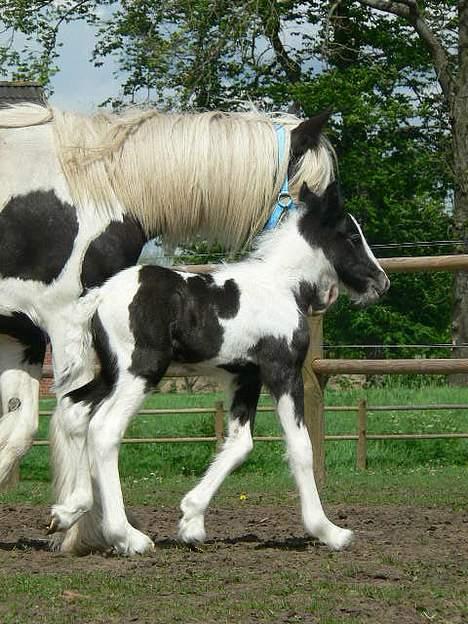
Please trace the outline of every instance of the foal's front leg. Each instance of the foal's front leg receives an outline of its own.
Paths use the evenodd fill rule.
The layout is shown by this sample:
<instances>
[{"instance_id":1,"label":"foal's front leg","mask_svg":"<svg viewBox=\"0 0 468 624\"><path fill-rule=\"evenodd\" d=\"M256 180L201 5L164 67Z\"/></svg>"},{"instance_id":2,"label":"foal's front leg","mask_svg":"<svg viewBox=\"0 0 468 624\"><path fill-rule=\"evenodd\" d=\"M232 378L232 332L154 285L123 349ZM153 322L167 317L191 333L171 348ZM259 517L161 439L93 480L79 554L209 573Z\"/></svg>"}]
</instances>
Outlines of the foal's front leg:
<instances>
[{"instance_id":1,"label":"foal's front leg","mask_svg":"<svg viewBox=\"0 0 468 624\"><path fill-rule=\"evenodd\" d=\"M228 434L222 448L210 466L199 484L188 493L181 502L181 509L183 516L180 521L178 534L181 541L188 543L204 542L206 536L204 521L204 514L212 498L226 477L237 467L244 462L253 447L251 431L255 416L261 385L257 370L253 368L244 373L237 375L231 379L226 391L226 397L230 402Z\"/></svg>"},{"instance_id":2,"label":"foal's front leg","mask_svg":"<svg viewBox=\"0 0 468 624\"><path fill-rule=\"evenodd\" d=\"M303 524L307 532L321 541L334 550L340 550L350 544L353 538L353 534L350 530L341 528L330 521L325 514L320 499L314 477L313 469L312 448L308 432L304 422L304 395L301 371L299 369L293 373L289 383L284 383L284 370L282 374L282 380L275 384L275 393L277 400L277 409L279 417L285 436L289 463L299 491L301 502Z\"/></svg>"}]
</instances>

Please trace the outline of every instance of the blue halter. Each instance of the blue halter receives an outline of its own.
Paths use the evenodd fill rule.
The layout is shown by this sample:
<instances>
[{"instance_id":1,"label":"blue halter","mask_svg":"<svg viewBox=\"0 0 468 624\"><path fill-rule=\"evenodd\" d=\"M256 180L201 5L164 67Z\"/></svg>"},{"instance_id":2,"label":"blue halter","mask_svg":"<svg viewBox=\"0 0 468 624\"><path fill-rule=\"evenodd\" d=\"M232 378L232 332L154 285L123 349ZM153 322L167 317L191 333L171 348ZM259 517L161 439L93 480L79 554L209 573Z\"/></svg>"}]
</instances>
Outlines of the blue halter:
<instances>
[{"instance_id":1,"label":"blue halter","mask_svg":"<svg viewBox=\"0 0 468 624\"><path fill-rule=\"evenodd\" d=\"M264 227L264 230L269 230L273 229L277 226L285 212L296 207L289 192L289 186L288 173L286 172L285 178L278 194L276 203L270 216ZM285 127L279 124L275 124L275 128L278 142L278 167L280 166L284 157L285 147Z\"/></svg>"}]
</instances>

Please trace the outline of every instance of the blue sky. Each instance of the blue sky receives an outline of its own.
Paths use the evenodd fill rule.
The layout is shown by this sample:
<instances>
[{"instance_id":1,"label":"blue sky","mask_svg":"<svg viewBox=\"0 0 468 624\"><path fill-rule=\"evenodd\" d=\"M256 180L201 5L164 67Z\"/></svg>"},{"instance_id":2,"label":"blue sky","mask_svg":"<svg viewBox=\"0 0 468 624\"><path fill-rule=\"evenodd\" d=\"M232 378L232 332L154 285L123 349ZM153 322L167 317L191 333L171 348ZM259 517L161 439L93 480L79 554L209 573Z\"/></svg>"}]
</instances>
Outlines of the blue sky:
<instances>
[{"instance_id":1,"label":"blue sky","mask_svg":"<svg viewBox=\"0 0 468 624\"><path fill-rule=\"evenodd\" d=\"M106 59L103 66L96 68L90 61L95 42L95 29L83 22L76 22L65 25L62 32L61 41L63 42L58 63L61 71L52 79L52 85L54 92L50 99L50 103L62 109L90 112L94 111L100 103L110 96L118 95L119 91L119 81L112 75L117 66L110 58Z\"/></svg>"}]
</instances>

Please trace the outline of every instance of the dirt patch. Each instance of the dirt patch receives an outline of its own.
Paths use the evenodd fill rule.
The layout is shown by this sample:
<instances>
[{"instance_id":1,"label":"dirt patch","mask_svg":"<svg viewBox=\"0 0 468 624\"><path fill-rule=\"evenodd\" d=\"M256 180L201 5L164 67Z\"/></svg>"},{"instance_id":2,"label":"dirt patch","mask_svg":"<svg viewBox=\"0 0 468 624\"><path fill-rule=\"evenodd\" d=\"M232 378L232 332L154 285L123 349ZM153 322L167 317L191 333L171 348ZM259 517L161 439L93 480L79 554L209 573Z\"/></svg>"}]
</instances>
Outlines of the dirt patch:
<instances>
[{"instance_id":1,"label":"dirt patch","mask_svg":"<svg viewBox=\"0 0 468 624\"><path fill-rule=\"evenodd\" d=\"M0 558L3 575L33 574L107 573L112 577L154 583L154 579L173 579L168 588L160 584L157 599L163 605L172 604L183 590L183 601L200 601L200 609L217 600L221 591L227 614L236 603L240 606L237 616L222 621L251 622L391 622L406 624L429 621L459 624L466 621L466 603L460 596L465 595L468 564L468 514L444 509L427 509L404 507L333 506L329 511L330 517L342 526L351 527L356 533L356 541L348 551L332 553L303 534L297 508L287 506L276 507L255 505L247 503L235 509L213 508L207 516L208 543L198 550L181 547L175 540L178 511L172 508L135 507L134 512L142 527L155 540L156 550L151 555L129 559L104 556L97 554L79 558L47 551L45 528L48 521L48 508L4 504L0 509ZM258 596L272 593L272 613L269 617L252 597L252 609L246 611L243 594L254 591ZM143 602L134 615L136 622L164 622L166 616L148 615ZM80 598L80 593L72 588L64 590L63 599L73 603ZM185 616L185 622L221 621L206 612L199 620ZM204 587L202 601L198 590L192 596L184 587ZM96 620L102 622L127 621L123 615ZM179 621L175 615L168 622ZM284 593L275 603L279 591Z\"/></svg>"}]
</instances>

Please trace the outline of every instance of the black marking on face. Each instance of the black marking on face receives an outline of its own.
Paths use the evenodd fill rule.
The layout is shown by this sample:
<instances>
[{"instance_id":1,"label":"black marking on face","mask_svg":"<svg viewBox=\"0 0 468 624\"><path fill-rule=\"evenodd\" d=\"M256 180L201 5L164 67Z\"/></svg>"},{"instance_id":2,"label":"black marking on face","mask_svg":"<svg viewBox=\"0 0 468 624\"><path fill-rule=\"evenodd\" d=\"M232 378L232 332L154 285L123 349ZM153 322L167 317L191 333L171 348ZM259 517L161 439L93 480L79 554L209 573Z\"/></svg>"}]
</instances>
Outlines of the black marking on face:
<instances>
[{"instance_id":1,"label":"black marking on face","mask_svg":"<svg viewBox=\"0 0 468 624\"><path fill-rule=\"evenodd\" d=\"M367 291L371 283L380 282L383 275L382 271L368 254L363 242L362 235L351 217L344 210L344 205L337 182L332 182L321 197L316 195L304 184L301 190L300 199L306 206L306 210L300 218L299 225L299 230L301 234L311 246L322 248L325 255L335 269L341 282L347 287L358 293L363 293Z\"/></svg>"},{"instance_id":2,"label":"black marking on face","mask_svg":"<svg viewBox=\"0 0 468 624\"><path fill-rule=\"evenodd\" d=\"M78 233L78 223L74 207L60 200L53 191L34 191L25 195L13 196L0 214L0 276L11 277L27 280L34 280L49 284L59 276L71 255L75 239Z\"/></svg>"},{"instance_id":3,"label":"black marking on face","mask_svg":"<svg viewBox=\"0 0 468 624\"><path fill-rule=\"evenodd\" d=\"M93 413L104 399L108 397L112 392L117 380L117 360L115 355L110 348L109 339L105 329L97 313L93 317L91 325L93 341L94 346L100 366L100 371L98 375L87 384L65 395L75 403L82 401L91 407Z\"/></svg>"},{"instance_id":4,"label":"black marking on face","mask_svg":"<svg viewBox=\"0 0 468 624\"><path fill-rule=\"evenodd\" d=\"M44 359L46 347L46 337L42 330L35 325L26 314L15 312L10 316L4 315L0 315L0 334L5 334L17 340L20 344L24 346L23 358L23 362L33 365L42 365Z\"/></svg>"},{"instance_id":5,"label":"black marking on face","mask_svg":"<svg viewBox=\"0 0 468 624\"><path fill-rule=\"evenodd\" d=\"M125 216L123 221L112 221L98 237L91 242L84 256L81 274L81 280L83 288L88 289L103 284L106 280L119 271L135 264L147 239L140 225L133 220Z\"/></svg>"}]
</instances>

